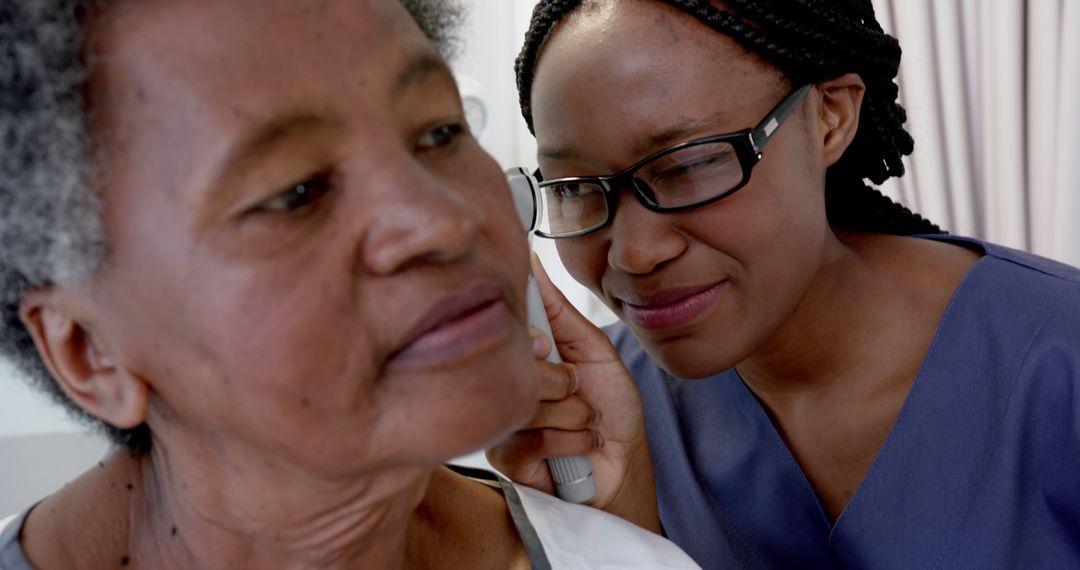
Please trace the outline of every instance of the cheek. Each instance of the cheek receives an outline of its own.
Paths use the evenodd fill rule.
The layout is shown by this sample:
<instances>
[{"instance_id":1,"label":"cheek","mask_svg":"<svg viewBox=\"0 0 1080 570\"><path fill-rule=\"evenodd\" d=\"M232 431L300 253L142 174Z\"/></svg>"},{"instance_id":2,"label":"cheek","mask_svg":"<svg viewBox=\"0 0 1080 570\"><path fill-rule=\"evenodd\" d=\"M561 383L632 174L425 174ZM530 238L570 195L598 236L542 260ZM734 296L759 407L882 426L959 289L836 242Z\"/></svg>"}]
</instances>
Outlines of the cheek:
<instances>
[{"instance_id":1,"label":"cheek","mask_svg":"<svg viewBox=\"0 0 1080 570\"><path fill-rule=\"evenodd\" d=\"M243 271L221 267L206 268L201 274L215 276L189 285L175 303L164 301L162 319L171 318L170 326L161 339L162 352L169 354L169 366L163 370L160 362L151 363L149 374L161 399L180 421L197 430L229 433L233 438L295 453L306 439L326 441L314 434L330 432L349 433L352 442L370 435L377 340L360 316L365 313L356 300L361 297L345 274L334 278L329 262L316 258L316 263L288 264L289 272L253 269Z\"/></svg>"},{"instance_id":2,"label":"cheek","mask_svg":"<svg viewBox=\"0 0 1080 570\"><path fill-rule=\"evenodd\" d=\"M813 250L828 228L824 207L824 172L813 167L813 152L801 131L794 128L772 141L765 157L752 171L750 183L735 195L717 204L719 210L732 214L724 221L716 221L713 227L722 228L730 225L738 228L736 240L753 244L754 249L783 257L779 252L788 251L793 254L800 250Z\"/></svg>"},{"instance_id":3,"label":"cheek","mask_svg":"<svg viewBox=\"0 0 1080 570\"><path fill-rule=\"evenodd\" d=\"M358 305L358 299L375 293L355 291L346 278L322 284L310 274L292 284L287 278L249 281L232 289L223 286L218 301L206 305L202 321L202 348L216 378L203 381L205 392L183 401L197 430L210 428L224 435L223 440L262 449L319 472L336 473L367 467L381 458L369 453L380 419L378 398L380 339L365 314L373 314L371 308Z\"/></svg>"},{"instance_id":4,"label":"cheek","mask_svg":"<svg viewBox=\"0 0 1080 570\"><path fill-rule=\"evenodd\" d=\"M738 308L739 318L746 319L746 323L758 322L763 331L774 326L798 304L821 265L829 228L824 208L823 185L807 173L801 161L795 160L787 168L755 168L753 182L738 194L729 206L735 206L724 215L729 221L713 220L712 226L718 228L727 227L736 231L722 230L730 239L726 253L736 258L744 273L738 283L740 295L745 299Z\"/></svg>"},{"instance_id":5,"label":"cheek","mask_svg":"<svg viewBox=\"0 0 1080 570\"><path fill-rule=\"evenodd\" d=\"M484 213L484 239L494 246L498 255L508 266L517 283L524 283L530 267L527 233L518 216L505 174L494 160L473 141L469 141L473 148L469 154L466 167L458 171L444 172L445 178L461 180L457 187L461 195L471 204ZM482 243L481 249L490 246Z\"/></svg>"},{"instance_id":6,"label":"cheek","mask_svg":"<svg viewBox=\"0 0 1080 570\"><path fill-rule=\"evenodd\" d=\"M252 390L263 390L280 400L279 407L299 406L303 401L326 409L363 407L364 401L370 399L377 371L378 355L389 349L390 340L380 337L377 314L392 309L376 302L392 292L384 291L386 282L373 280L358 280L350 270L350 245L342 240L327 241L324 255L274 261L231 275L225 270L212 301L204 305L202 334L207 350L217 352L229 373L245 379Z\"/></svg>"},{"instance_id":7,"label":"cheek","mask_svg":"<svg viewBox=\"0 0 1080 570\"><path fill-rule=\"evenodd\" d=\"M353 361L364 359L374 362L375 340L363 321L357 317L364 312L356 300L361 296L344 279L342 284L321 284L315 279L298 280L290 285L290 280L284 279L274 283L267 281L250 288L240 287L235 295L223 295L206 320L217 325L202 332L208 340L208 348L219 347L234 373L254 376L264 383L271 378L282 377L281 388L291 384L294 390L308 389L307 384L341 375L353 368Z\"/></svg>"}]
</instances>

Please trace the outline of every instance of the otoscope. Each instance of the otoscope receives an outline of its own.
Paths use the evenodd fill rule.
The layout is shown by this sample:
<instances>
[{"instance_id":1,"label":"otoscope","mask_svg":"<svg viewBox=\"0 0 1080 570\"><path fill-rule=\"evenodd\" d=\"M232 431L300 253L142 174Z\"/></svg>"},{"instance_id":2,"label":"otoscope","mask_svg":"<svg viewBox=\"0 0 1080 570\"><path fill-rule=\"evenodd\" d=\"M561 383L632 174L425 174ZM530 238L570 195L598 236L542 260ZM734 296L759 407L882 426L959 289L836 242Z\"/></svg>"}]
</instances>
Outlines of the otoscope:
<instances>
[{"instance_id":1,"label":"otoscope","mask_svg":"<svg viewBox=\"0 0 1080 570\"><path fill-rule=\"evenodd\" d=\"M589 459L584 456L548 457L548 466L556 486L556 491L559 497L569 502L582 503L592 498L597 490ZM538 184L535 178L522 168L512 168L506 171L517 212L527 234L531 250L532 236L544 214ZM554 341L542 299L534 276L530 274L527 286L528 323L545 334L552 340L552 350L546 360L555 363L562 362Z\"/></svg>"}]
</instances>

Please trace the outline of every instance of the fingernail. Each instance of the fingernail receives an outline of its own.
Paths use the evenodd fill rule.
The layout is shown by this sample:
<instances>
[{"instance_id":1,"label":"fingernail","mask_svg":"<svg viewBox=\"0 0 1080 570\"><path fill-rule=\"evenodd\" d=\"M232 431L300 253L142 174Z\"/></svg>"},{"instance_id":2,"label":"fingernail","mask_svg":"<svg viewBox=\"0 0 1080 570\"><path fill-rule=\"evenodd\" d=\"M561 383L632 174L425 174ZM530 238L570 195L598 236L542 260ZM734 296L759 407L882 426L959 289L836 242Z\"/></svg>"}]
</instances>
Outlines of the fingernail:
<instances>
[{"instance_id":1,"label":"fingernail","mask_svg":"<svg viewBox=\"0 0 1080 570\"><path fill-rule=\"evenodd\" d=\"M544 338L540 337L533 337L533 348L534 356L541 356L544 354L546 347L546 342Z\"/></svg>"},{"instance_id":2,"label":"fingernail","mask_svg":"<svg viewBox=\"0 0 1080 570\"><path fill-rule=\"evenodd\" d=\"M572 383L571 392L572 394L577 392L580 386L580 380L576 372L576 368L571 368L571 385Z\"/></svg>"},{"instance_id":3,"label":"fingernail","mask_svg":"<svg viewBox=\"0 0 1080 570\"><path fill-rule=\"evenodd\" d=\"M596 432L597 442L597 447L599 448L603 448L605 444L605 440L603 436L600 432Z\"/></svg>"}]
</instances>

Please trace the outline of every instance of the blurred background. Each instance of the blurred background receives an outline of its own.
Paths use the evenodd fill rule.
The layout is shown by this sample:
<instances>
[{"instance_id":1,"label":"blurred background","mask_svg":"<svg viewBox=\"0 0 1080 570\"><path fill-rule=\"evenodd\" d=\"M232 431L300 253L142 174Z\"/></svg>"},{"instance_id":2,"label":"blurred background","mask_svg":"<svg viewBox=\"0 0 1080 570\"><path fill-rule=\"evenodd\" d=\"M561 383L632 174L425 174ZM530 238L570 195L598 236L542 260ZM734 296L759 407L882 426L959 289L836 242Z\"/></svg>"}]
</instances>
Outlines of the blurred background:
<instances>
[{"instance_id":1,"label":"blurred background","mask_svg":"<svg viewBox=\"0 0 1080 570\"><path fill-rule=\"evenodd\" d=\"M905 52L900 75L901 94L917 146L908 162L908 175L882 188L887 194L954 233L982 238L1080 266L1080 33L1080 0L873 0L881 24L899 38ZM503 167L536 168L535 144L519 113L513 66L536 0L463 0L470 10L463 51L454 63L470 119L482 143ZM0 518L23 508L52 491L97 461L108 450L104 440L84 432L54 407L27 389L7 364L0 362ZM576 306L600 325L614 320L604 307L565 273L550 241L538 239L535 246L550 274ZM486 465L480 454L460 459L465 464Z\"/></svg>"}]
</instances>

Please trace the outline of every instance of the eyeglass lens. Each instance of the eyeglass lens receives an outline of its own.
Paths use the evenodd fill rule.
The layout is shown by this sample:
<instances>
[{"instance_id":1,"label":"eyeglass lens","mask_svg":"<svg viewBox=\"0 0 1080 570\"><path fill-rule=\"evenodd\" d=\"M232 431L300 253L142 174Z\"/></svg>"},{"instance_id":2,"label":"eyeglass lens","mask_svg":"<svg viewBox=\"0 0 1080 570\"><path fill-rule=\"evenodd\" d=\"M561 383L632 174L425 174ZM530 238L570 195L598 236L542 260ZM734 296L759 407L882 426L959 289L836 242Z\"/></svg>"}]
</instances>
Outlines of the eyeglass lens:
<instances>
[{"instance_id":1,"label":"eyeglass lens","mask_svg":"<svg viewBox=\"0 0 1080 570\"><path fill-rule=\"evenodd\" d=\"M742 166L735 148L730 142L713 142L688 146L662 155L642 166L633 173L633 183L638 191L656 206L663 208L682 208L709 201L737 187L743 180ZM541 186L545 215L539 230L548 235L557 236L588 230L605 224L609 215L604 186L598 182L568 182Z\"/></svg>"}]
</instances>

